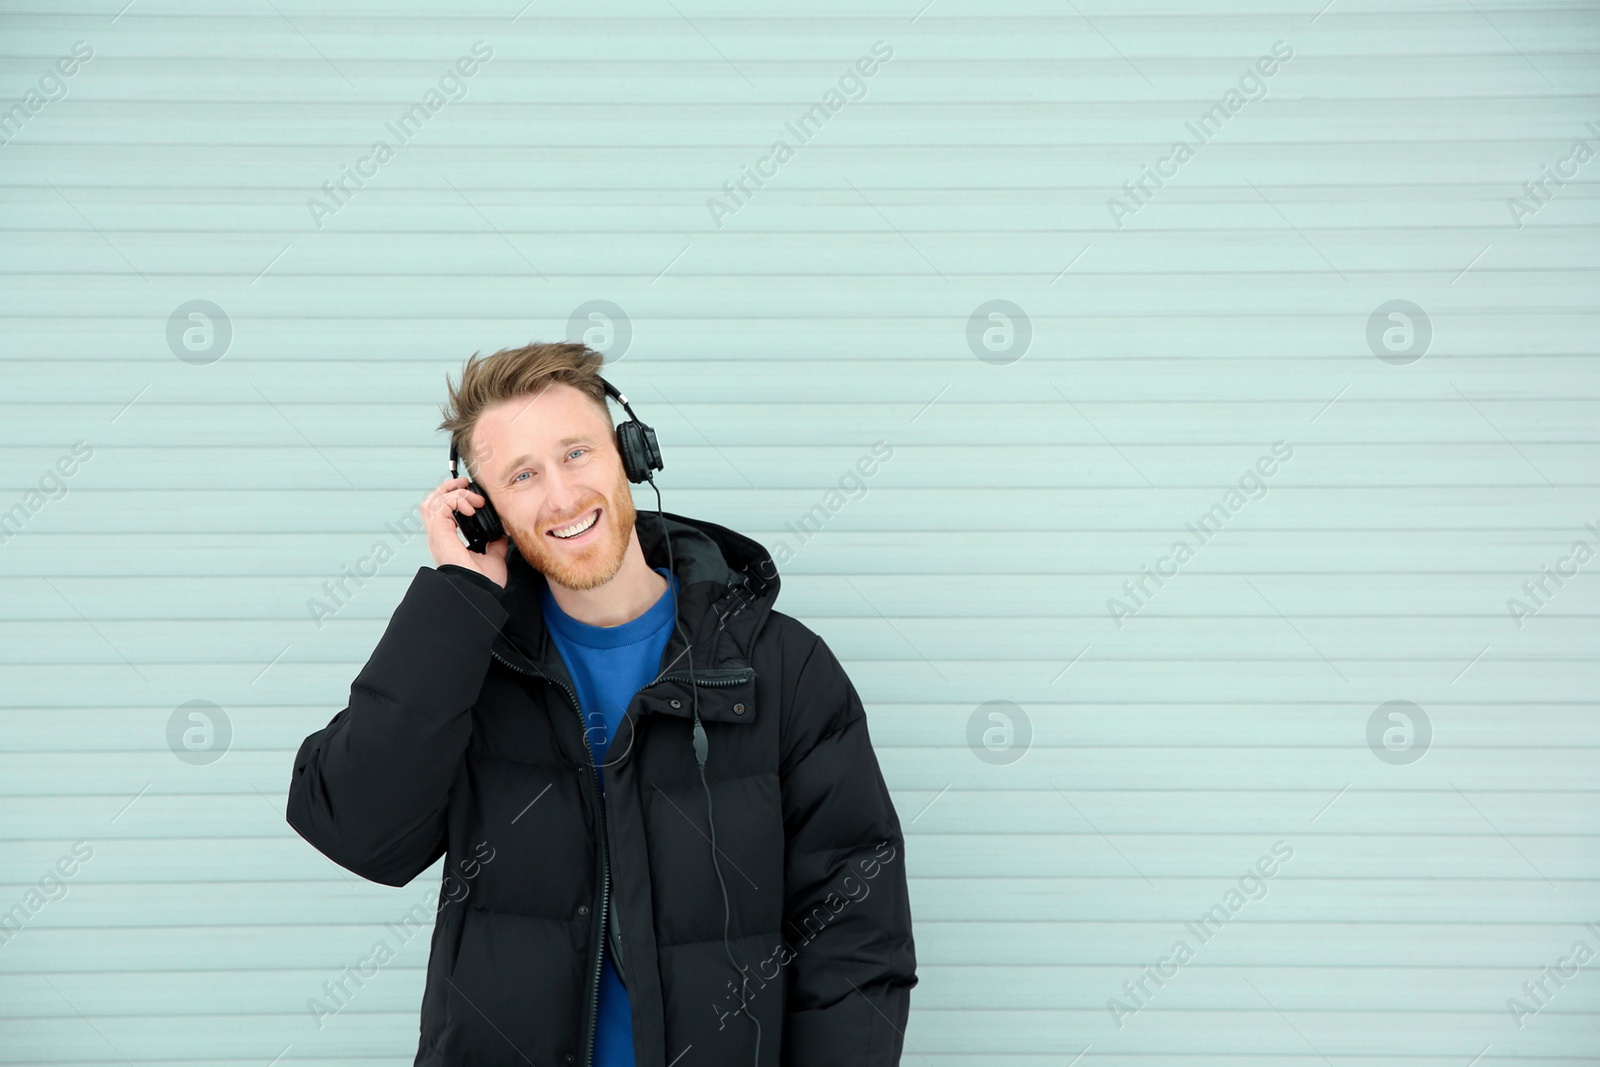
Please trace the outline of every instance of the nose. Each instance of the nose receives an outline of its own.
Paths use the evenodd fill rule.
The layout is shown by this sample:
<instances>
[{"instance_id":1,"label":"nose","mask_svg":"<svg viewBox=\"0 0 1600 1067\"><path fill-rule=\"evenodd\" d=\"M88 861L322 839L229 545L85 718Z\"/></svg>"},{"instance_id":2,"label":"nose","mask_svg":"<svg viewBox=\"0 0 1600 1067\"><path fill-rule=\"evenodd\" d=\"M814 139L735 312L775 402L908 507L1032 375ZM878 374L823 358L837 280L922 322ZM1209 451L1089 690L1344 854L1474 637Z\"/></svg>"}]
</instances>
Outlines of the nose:
<instances>
[{"instance_id":1,"label":"nose","mask_svg":"<svg viewBox=\"0 0 1600 1067\"><path fill-rule=\"evenodd\" d=\"M574 478L571 472L563 471L558 467L549 472L546 482L546 510L554 517L573 517L574 510L584 503L585 499L590 497L590 493Z\"/></svg>"}]
</instances>

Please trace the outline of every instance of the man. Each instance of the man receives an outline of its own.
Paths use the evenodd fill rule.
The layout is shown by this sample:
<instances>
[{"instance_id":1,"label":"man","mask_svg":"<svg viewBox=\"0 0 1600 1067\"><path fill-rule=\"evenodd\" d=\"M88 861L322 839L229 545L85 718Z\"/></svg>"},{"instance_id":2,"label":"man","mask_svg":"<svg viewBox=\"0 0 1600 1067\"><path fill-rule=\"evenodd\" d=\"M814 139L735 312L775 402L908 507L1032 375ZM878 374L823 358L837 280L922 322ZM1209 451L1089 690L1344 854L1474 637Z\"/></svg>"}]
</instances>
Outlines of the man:
<instances>
[{"instance_id":1,"label":"man","mask_svg":"<svg viewBox=\"0 0 1600 1067\"><path fill-rule=\"evenodd\" d=\"M804 625L772 608L780 583L770 555L756 541L707 521L636 511L600 375L602 356L580 344L534 344L468 360L441 423L474 476L447 479L423 501L432 568L420 567L375 650L351 686L348 706L302 744L294 764L286 819L306 840L343 867L383 885L403 886L443 856L445 880L466 890L441 895L427 970L416 1065L885 1067L899 1062L915 967L901 828L875 758L860 698L830 648ZM507 533L478 553L461 543L456 518L490 506Z\"/></svg>"}]
</instances>

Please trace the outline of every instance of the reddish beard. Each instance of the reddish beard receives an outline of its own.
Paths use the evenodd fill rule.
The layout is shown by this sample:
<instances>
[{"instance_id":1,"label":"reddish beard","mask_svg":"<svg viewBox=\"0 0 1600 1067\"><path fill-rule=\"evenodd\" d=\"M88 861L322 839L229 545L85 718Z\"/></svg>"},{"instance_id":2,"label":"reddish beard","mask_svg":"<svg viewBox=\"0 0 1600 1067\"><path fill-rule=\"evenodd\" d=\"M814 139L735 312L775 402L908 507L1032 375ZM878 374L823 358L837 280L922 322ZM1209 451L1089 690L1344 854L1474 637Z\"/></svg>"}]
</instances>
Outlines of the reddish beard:
<instances>
[{"instance_id":1,"label":"reddish beard","mask_svg":"<svg viewBox=\"0 0 1600 1067\"><path fill-rule=\"evenodd\" d=\"M626 475L618 466L618 479L609 496L588 502L575 514L574 522L599 507L601 511L593 540L579 551L564 547L548 534L507 523L507 532L524 559L550 581L573 590L589 590L603 585L614 577L621 567L634 530L636 515ZM560 522L549 528L559 528Z\"/></svg>"}]
</instances>

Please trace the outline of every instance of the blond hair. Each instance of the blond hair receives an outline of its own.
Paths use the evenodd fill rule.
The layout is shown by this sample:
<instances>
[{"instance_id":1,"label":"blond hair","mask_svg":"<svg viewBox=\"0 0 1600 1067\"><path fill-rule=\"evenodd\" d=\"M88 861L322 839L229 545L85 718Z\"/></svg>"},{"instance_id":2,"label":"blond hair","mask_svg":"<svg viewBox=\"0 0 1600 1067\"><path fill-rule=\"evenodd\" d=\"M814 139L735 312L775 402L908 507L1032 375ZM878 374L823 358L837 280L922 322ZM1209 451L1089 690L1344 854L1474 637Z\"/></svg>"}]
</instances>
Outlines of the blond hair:
<instances>
[{"instance_id":1,"label":"blond hair","mask_svg":"<svg viewBox=\"0 0 1600 1067\"><path fill-rule=\"evenodd\" d=\"M486 357L474 352L463 366L459 385L451 383L448 374L445 378L450 399L440 409L444 418L437 428L451 433L451 442L472 472L477 471L472 436L475 423L484 410L507 400L541 392L553 383L564 383L580 390L603 411L609 426L613 424L600 374L605 356L579 342L532 343L516 348L501 349Z\"/></svg>"}]
</instances>

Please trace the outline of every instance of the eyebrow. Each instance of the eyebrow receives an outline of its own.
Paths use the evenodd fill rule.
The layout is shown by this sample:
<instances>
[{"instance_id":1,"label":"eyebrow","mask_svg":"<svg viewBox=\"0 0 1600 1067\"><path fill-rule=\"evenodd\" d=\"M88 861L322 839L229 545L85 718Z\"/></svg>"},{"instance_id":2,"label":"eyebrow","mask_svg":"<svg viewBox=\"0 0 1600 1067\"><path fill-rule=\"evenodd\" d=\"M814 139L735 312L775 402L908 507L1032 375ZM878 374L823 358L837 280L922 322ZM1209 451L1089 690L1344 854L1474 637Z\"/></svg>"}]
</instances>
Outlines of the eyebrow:
<instances>
[{"instance_id":1,"label":"eyebrow","mask_svg":"<svg viewBox=\"0 0 1600 1067\"><path fill-rule=\"evenodd\" d=\"M517 457L500 470L499 479L503 480L515 470L536 458L530 454L524 454ZM592 439L589 435L580 434L566 437L557 442L558 447L566 449L573 445L583 443L591 443Z\"/></svg>"}]
</instances>

